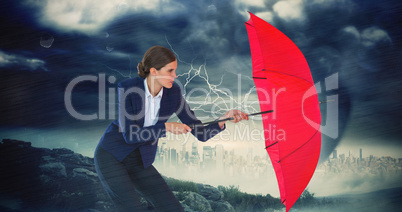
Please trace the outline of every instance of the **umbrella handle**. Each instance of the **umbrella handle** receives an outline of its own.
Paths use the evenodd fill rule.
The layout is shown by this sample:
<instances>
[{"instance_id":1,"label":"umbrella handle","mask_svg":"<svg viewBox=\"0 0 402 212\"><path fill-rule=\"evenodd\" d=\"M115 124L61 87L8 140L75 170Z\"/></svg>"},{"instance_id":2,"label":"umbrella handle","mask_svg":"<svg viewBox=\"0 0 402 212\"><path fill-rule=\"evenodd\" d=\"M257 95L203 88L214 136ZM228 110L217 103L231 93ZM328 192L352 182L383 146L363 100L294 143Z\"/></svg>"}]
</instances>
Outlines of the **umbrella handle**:
<instances>
[{"instance_id":1,"label":"umbrella handle","mask_svg":"<svg viewBox=\"0 0 402 212\"><path fill-rule=\"evenodd\" d=\"M189 127L193 129L196 127L194 126L205 125L210 124L217 123L225 121L232 120L235 118L231 117L229 118L218 120L212 121L199 124L190 124ZM260 114L272 113L275 110L267 110L269 111L265 111L249 114L247 116L261 115Z\"/></svg>"}]
</instances>

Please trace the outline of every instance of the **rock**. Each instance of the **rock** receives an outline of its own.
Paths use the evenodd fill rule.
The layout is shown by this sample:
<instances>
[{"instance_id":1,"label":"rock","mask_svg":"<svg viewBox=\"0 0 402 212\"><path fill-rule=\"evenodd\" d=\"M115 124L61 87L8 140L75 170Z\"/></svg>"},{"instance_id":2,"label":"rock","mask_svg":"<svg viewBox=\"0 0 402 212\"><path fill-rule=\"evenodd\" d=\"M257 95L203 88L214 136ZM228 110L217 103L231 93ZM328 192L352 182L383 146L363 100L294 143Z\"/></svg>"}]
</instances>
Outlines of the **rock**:
<instances>
[{"instance_id":1,"label":"rock","mask_svg":"<svg viewBox=\"0 0 402 212\"><path fill-rule=\"evenodd\" d=\"M52 175L57 178L60 177L67 177L66 169L64 165L62 163L58 162L51 162L53 163L48 163L39 165L40 170L46 175Z\"/></svg>"},{"instance_id":2,"label":"rock","mask_svg":"<svg viewBox=\"0 0 402 212\"><path fill-rule=\"evenodd\" d=\"M66 148L55 148L54 150L53 148L53 153L59 155L59 156L70 155L74 154L74 152L73 151Z\"/></svg>"},{"instance_id":3,"label":"rock","mask_svg":"<svg viewBox=\"0 0 402 212\"><path fill-rule=\"evenodd\" d=\"M211 201L210 199L209 203L210 202L211 207L214 212L234 212L235 210L232 205L228 202L223 200L215 201Z\"/></svg>"},{"instance_id":4,"label":"rock","mask_svg":"<svg viewBox=\"0 0 402 212\"><path fill-rule=\"evenodd\" d=\"M224 195L223 196L223 192L212 186L208 185L201 184L197 184L197 186L201 195L207 199L210 200L217 201L222 199Z\"/></svg>"},{"instance_id":5,"label":"rock","mask_svg":"<svg viewBox=\"0 0 402 212\"><path fill-rule=\"evenodd\" d=\"M13 139L3 139L0 143L0 144L8 147L13 147L11 146L22 148L26 148L31 147L31 142L26 142Z\"/></svg>"},{"instance_id":6,"label":"rock","mask_svg":"<svg viewBox=\"0 0 402 212\"><path fill-rule=\"evenodd\" d=\"M8 139L3 139L0 143L0 178L0 193L11 197L22 202L20 211L86 211L90 210L105 211L110 211L112 205L98 178L94 168L93 159L88 158L67 149L54 149L38 148L32 147L29 143L21 141Z\"/></svg>"},{"instance_id":7,"label":"rock","mask_svg":"<svg viewBox=\"0 0 402 212\"><path fill-rule=\"evenodd\" d=\"M174 193L182 205L185 210L186 211L191 212L189 211L199 212L197 211L204 212L212 212L212 209L210 204L208 200L201 195L197 193L189 191L184 191L186 192L174 192Z\"/></svg>"},{"instance_id":8,"label":"rock","mask_svg":"<svg viewBox=\"0 0 402 212\"><path fill-rule=\"evenodd\" d=\"M73 170L73 177L75 177L79 175L82 176L93 177L97 177L99 176L95 173L84 168L76 168L74 169Z\"/></svg>"}]
</instances>

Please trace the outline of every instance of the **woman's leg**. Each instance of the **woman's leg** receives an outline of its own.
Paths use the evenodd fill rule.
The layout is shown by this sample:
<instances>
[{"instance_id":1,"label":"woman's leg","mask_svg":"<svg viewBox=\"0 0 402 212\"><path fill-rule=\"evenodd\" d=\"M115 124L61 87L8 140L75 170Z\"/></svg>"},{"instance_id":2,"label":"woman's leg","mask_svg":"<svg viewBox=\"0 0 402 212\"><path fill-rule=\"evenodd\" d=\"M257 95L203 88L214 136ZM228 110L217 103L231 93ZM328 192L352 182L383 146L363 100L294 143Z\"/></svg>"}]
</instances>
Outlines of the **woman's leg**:
<instances>
[{"instance_id":1,"label":"woman's leg","mask_svg":"<svg viewBox=\"0 0 402 212\"><path fill-rule=\"evenodd\" d=\"M139 149L137 149L126 158L123 162L127 169L134 185L136 190L153 205L158 212L163 211L169 212L173 211L177 212L184 211L180 203L174 195L170 189L165 181L157 170L152 166L148 167L144 169L143 166L141 156Z\"/></svg>"},{"instance_id":2,"label":"woman's leg","mask_svg":"<svg viewBox=\"0 0 402 212\"><path fill-rule=\"evenodd\" d=\"M134 211L142 211L142 207L137 193L131 180L125 166L120 162L112 155L108 152L98 146L95 152L94 160L96 170L102 184L109 196L113 202L117 210L121 212Z\"/></svg>"}]
</instances>

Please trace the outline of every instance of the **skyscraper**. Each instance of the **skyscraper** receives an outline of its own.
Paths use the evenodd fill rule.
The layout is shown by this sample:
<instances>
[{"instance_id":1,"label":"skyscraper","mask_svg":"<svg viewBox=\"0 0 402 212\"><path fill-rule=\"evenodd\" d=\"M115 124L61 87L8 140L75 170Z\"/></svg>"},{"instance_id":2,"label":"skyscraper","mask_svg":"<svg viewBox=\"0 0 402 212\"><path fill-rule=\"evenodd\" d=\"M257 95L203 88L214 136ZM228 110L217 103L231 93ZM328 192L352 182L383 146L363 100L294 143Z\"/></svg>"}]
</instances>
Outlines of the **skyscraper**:
<instances>
[{"instance_id":1,"label":"skyscraper","mask_svg":"<svg viewBox=\"0 0 402 212\"><path fill-rule=\"evenodd\" d=\"M214 157L212 149L210 146L204 146L203 149L203 163L204 167L209 168L211 168L215 166L214 161L213 157Z\"/></svg>"},{"instance_id":2,"label":"skyscraper","mask_svg":"<svg viewBox=\"0 0 402 212\"><path fill-rule=\"evenodd\" d=\"M198 141L194 141L192 144L192 149L190 157L190 163L195 164L199 164L200 160L200 158L198 152Z\"/></svg>"},{"instance_id":3,"label":"skyscraper","mask_svg":"<svg viewBox=\"0 0 402 212\"><path fill-rule=\"evenodd\" d=\"M246 160L248 165L252 164L253 158L253 148L249 147L251 148L248 148L248 151Z\"/></svg>"},{"instance_id":4,"label":"skyscraper","mask_svg":"<svg viewBox=\"0 0 402 212\"><path fill-rule=\"evenodd\" d=\"M175 166L177 165L177 156L176 149L170 149L170 165Z\"/></svg>"},{"instance_id":5,"label":"skyscraper","mask_svg":"<svg viewBox=\"0 0 402 212\"><path fill-rule=\"evenodd\" d=\"M223 170L224 158L224 152L223 145L219 144L218 143L215 147L216 155L216 166L217 170Z\"/></svg>"},{"instance_id":6,"label":"skyscraper","mask_svg":"<svg viewBox=\"0 0 402 212\"><path fill-rule=\"evenodd\" d=\"M333 159L337 159L337 150L334 150L333 153Z\"/></svg>"},{"instance_id":7,"label":"skyscraper","mask_svg":"<svg viewBox=\"0 0 402 212\"><path fill-rule=\"evenodd\" d=\"M181 160L184 164L186 161L187 158L188 160L188 156L186 159L186 144L183 144L182 146L181 155L180 162Z\"/></svg>"}]
</instances>

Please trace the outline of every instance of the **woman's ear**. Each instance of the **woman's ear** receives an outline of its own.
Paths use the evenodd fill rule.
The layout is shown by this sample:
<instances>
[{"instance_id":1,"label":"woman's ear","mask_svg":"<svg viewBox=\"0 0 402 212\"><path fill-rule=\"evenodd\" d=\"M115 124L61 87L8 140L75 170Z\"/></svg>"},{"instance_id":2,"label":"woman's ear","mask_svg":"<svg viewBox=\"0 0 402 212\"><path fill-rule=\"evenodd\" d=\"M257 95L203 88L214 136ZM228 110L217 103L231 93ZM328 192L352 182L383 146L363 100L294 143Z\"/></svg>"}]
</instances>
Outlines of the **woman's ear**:
<instances>
[{"instance_id":1,"label":"woman's ear","mask_svg":"<svg viewBox=\"0 0 402 212\"><path fill-rule=\"evenodd\" d=\"M155 76L157 71L156 68L152 67L150 70L150 74L153 76Z\"/></svg>"}]
</instances>

